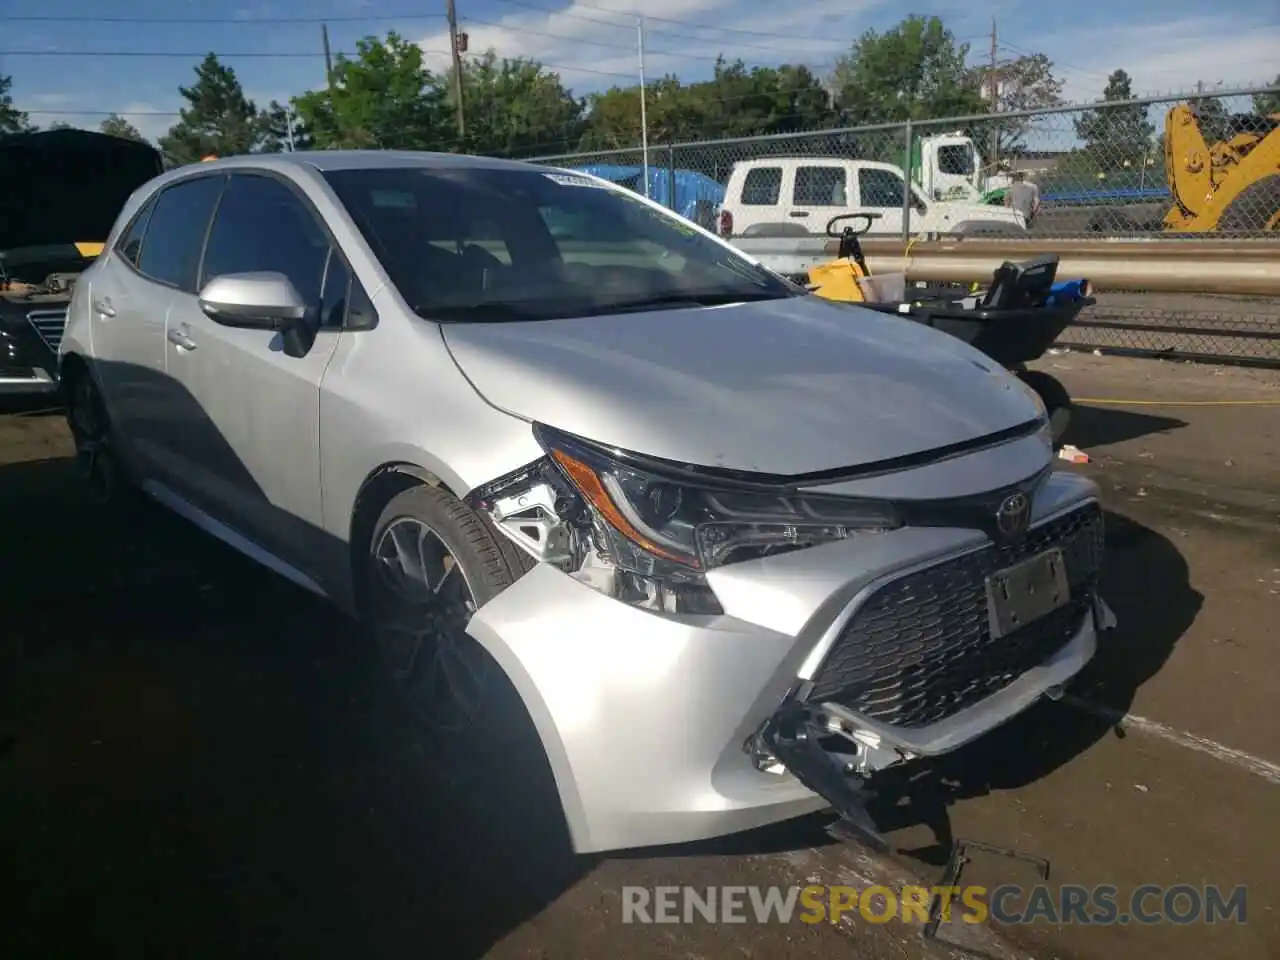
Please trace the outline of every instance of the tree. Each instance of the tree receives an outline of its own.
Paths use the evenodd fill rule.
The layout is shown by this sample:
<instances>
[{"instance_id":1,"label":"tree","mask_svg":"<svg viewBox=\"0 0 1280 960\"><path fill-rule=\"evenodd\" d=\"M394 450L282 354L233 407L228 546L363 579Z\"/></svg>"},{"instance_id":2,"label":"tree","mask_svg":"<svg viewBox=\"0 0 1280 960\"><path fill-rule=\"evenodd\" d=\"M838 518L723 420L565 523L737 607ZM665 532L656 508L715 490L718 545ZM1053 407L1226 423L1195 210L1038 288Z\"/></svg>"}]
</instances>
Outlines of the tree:
<instances>
[{"instance_id":1,"label":"tree","mask_svg":"<svg viewBox=\"0 0 1280 960\"><path fill-rule=\"evenodd\" d=\"M1148 119L1148 107L1144 105L1125 105L1127 106L1101 107L1087 111L1075 120L1075 132L1103 171L1142 163L1150 150L1155 127ZM1119 102L1133 99L1131 79L1124 70L1118 69L1109 75L1102 102Z\"/></svg>"},{"instance_id":2,"label":"tree","mask_svg":"<svg viewBox=\"0 0 1280 960\"><path fill-rule=\"evenodd\" d=\"M650 143L665 143L722 137L738 137L819 129L835 120L829 95L818 78L806 67L795 65L747 68L741 61L728 62L722 58L717 61L712 80L685 85L672 75L646 85L646 102ZM585 149L606 149L638 146L640 142L639 87L615 88L588 98L588 116L581 146Z\"/></svg>"},{"instance_id":3,"label":"tree","mask_svg":"<svg viewBox=\"0 0 1280 960\"><path fill-rule=\"evenodd\" d=\"M883 34L869 29L855 43L850 53L837 61L832 78L836 105L845 123L852 125L888 123L982 113L986 105L965 64L969 46L959 43L939 18L913 15Z\"/></svg>"},{"instance_id":4,"label":"tree","mask_svg":"<svg viewBox=\"0 0 1280 960\"><path fill-rule=\"evenodd\" d=\"M640 86L616 87L587 97L586 126L578 147L584 150L638 148L641 144ZM674 142L705 136L705 112L698 102L697 96L674 75L669 75L645 84L648 140L652 144Z\"/></svg>"},{"instance_id":5,"label":"tree","mask_svg":"<svg viewBox=\"0 0 1280 960\"><path fill-rule=\"evenodd\" d=\"M263 121L257 106L246 97L233 69L220 63L215 54L211 53L195 69L196 83L188 88L180 87L179 92L189 105L180 111L180 119L159 142L160 149L177 164L197 162L206 155L225 156L252 153L262 141Z\"/></svg>"},{"instance_id":6,"label":"tree","mask_svg":"<svg viewBox=\"0 0 1280 960\"><path fill-rule=\"evenodd\" d=\"M146 138L129 122L118 114L112 114L100 124L100 132L109 135L125 139L146 143Z\"/></svg>"},{"instance_id":7,"label":"tree","mask_svg":"<svg viewBox=\"0 0 1280 960\"><path fill-rule=\"evenodd\" d=\"M67 130L73 130L78 128L66 121L56 121L48 127L48 131Z\"/></svg>"},{"instance_id":8,"label":"tree","mask_svg":"<svg viewBox=\"0 0 1280 960\"><path fill-rule=\"evenodd\" d=\"M314 144L310 131L296 114L292 107L283 105L273 100L262 113L263 137L259 152L269 153L307 150L312 148Z\"/></svg>"},{"instance_id":9,"label":"tree","mask_svg":"<svg viewBox=\"0 0 1280 960\"><path fill-rule=\"evenodd\" d=\"M332 89L310 91L292 99L293 105L317 148L445 149L456 144L452 115L440 83L424 65L422 48L392 32L383 40L371 36L357 42L357 55L352 59L339 54L333 66Z\"/></svg>"},{"instance_id":10,"label":"tree","mask_svg":"<svg viewBox=\"0 0 1280 960\"><path fill-rule=\"evenodd\" d=\"M526 157L555 152L558 144L576 143L581 136L584 103L574 98L563 85L558 74L546 70L541 64L524 58L501 59L492 50L463 64L463 101L465 112L466 138L455 147L479 154L496 154L509 157ZM450 103L454 80L452 71L432 78L432 103Z\"/></svg>"},{"instance_id":11,"label":"tree","mask_svg":"<svg viewBox=\"0 0 1280 960\"><path fill-rule=\"evenodd\" d=\"M0 135L4 135L27 132L33 129L27 113L16 108L11 95L12 79L9 75L0 75Z\"/></svg>"},{"instance_id":12,"label":"tree","mask_svg":"<svg viewBox=\"0 0 1280 960\"><path fill-rule=\"evenodd\" d=\"M1000 113L1029 111L1062 105L1063 82L1053 76L1053 64L1045 54L1034 54L1021 57L997 68L997 108ZM1026 137L1035 127L1037 117L1016 117L982 122L973 125L970 133L983 156L1009 159L1026 151ZM972 85L980 88L989 81L990 67L974 69Z\"/></svg>"},{"instance_id":13,"label":"tree","mask_svg":"<svg viewBox=\"0 0 1280 960\"><path fill-rule=\"evenodd\" d=\"M1260 116L1268 116L1273 114L1280 113L1280 75L1277 75L1272 85L1276 89L1269 92L1253 95L1253 108L1255 113Z\"/></svg>"}]
</instances>

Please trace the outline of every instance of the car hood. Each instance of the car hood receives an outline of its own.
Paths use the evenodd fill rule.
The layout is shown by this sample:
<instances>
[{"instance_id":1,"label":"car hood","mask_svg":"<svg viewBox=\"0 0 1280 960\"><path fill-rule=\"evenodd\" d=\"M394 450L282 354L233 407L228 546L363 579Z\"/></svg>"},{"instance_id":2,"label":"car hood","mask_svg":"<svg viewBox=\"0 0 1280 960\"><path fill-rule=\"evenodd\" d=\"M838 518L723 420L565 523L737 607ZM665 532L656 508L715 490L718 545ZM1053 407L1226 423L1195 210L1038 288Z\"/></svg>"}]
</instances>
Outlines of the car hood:
<instances>
[{"instance_id":1,"label":"car hood","mask_svg":"<svg viewBox=\"0 0 1280 960\"><path fill-rule=\"evenodd\" d=\"M805 296L762 302L534 322L446 324L443 335L460 368L486 400L504 411L607 445L645 455L704 466L781 475L795 475L871 464L975 440L1034 420L1041 411L1029 392L1000 366L961 341L909 320Z\"/></svg>"},{"instance_id":2,"label":"car hood","mask_svg":"<svg viewBox=\"0 0 1280 960\"><path fill-rule=\"evenodd\" d=\"M148 144L83 130L57 130L0 137L0 230L0 250L105 241L115 221L132 192L163 171L162 154Z\"/></svg>"}]
</instances>

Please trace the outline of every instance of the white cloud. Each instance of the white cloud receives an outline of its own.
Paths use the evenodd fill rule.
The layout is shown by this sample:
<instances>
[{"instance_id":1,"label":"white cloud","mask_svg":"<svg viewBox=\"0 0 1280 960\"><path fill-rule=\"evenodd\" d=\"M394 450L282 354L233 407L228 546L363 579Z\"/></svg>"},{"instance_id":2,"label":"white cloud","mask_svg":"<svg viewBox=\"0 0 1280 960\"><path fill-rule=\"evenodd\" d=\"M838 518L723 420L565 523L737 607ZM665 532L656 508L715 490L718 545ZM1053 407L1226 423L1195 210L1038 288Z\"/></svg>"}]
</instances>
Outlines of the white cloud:
<instances>
[{"instance_id":1,"label":"white cloud","mask_svg":"<svg viewBox=\"0 0 1280 960\"><path fill-rule=\"evenodd\" d=\"M850 39L865 29L860 15L882 4L883 0L848 0L838 12L824 10L824 18L810 26L797 18L793 8L778 4L763 9L730 0L616 0L607 8L575 2L558 11L544 14L530 10L512 14L495 21L463 21L459 28L468 34L470 52L477 55L492 47L499 56L533 58L562 74L564 83L580 94L617 85L635 84L638 75L637 24L639 16L645 16L645 71L651 79L670 72L691 80L709 77L718 54L752 64L804 63L824 74L836 58L849 50ZM432 69L445 69L448 65L449 37L443 29L420 40Z\"/></svg>"},{"instance_id":2,"label":"white cloud","mask_svg":"<svg viewBox=\"0 0 1280 960\"><path fill-rule=\"evenodd\" d=\"M1101 34L1094 30L1056 35L1053 46L1056 71L1066 84L1064 94L1069 101L1089 101L1099 99L1109 73L1121 67L1132 77L1135 96L1187 92L1203 81L1207 90L1265 83L1274 80L1280 67L1280 22L1259 21L1252 23L1238 16L1232 23L1232 29L1224 34L1220 17L1204 16L1151 24L1137 24L1116 28ZM1034 51L1031 40L1019 45Z\"/></svg>"},{"instance_id":3,"label":"white cloud","mask_svg":"<svg viewBox=\"0 0 1280 960\"><path fill-rule=\"evenodd\" d=\"M671 71L690 81L708 77L717 53L752 64L804 63L822 75L869 24L867 13L884 14L884 0L859 0L823 8L824 18L814 21L798 16L796 7L782 2L763 6L741 0L610 0L608 8L575 1L553 14L524 10L485 23L463 20L459 28L468 34L472 55L492 47L500 56L535 58L560 71L566 84L579 94L637 81L636 17L646 16L646 72L655 78ZM1264 21L1251 24L1239 16L1225 36L1218 17L1207 16L1147 24L1129 24L1101 32L1094 28L1056 32L1049 48L1069 101L1097 100L1111 71L1121 66L1133 77L1135 93L1142 95L1191 88L1198 81L1229 86L1268 81L1280 68L1280 24ZM448 68L449 33L442 29L420 40L433 70ZM1004 35L1009 55L1046 49L1042 36Z\"/></svg>"}]
</instances>

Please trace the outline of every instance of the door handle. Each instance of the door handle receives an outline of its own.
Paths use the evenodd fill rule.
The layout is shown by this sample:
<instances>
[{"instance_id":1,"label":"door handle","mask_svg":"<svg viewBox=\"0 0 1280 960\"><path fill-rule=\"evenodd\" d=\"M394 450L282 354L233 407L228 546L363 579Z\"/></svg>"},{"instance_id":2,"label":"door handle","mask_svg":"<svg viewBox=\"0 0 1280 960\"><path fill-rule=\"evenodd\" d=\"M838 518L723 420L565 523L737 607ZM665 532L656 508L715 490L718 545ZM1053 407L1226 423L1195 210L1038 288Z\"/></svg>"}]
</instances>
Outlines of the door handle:
<instances>
[{"instance_id":1,"label":"door handle","mask_svg":"<svg viewBox=\"0 0 1280 960\"><path fill-rule=\"evenodd\" d=\"M93 309L98 315L108 318L116 316L116 311L108 297L103 297L94 300L92 304Z\"/></svg>"},{"instance_id":2,"label":"door handle","mask_svg":"<svg viewBox=\"0 0 1280 960\"><path fill-rule=\"evenodd\" d=\"M809 211L791 211L789 215L796 218L809 216Z\"/></svg>"},{"instance_id":3,"label":"door handle","mask_svg":"<svg viewBox=\"0 0 1280 960\"><path fill-rule=\"evenodd\" d=\"M169 342L173 344L181 351L189 352L196 349L198 345L190 336L180 329L175 328L167 331L166 335Z\"/></svg>"}]
</instances>

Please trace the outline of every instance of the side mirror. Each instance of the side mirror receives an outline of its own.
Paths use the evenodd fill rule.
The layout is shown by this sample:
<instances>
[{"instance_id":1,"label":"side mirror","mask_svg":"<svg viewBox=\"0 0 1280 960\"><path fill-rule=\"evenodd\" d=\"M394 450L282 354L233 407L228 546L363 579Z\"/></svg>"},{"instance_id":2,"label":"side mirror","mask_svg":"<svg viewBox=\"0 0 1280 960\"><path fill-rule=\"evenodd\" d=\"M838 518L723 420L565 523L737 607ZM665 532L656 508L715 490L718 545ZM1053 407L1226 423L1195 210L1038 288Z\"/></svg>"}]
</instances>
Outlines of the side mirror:
<instances>
[{"instance_id":1,"label":"side mirror","mask_svg":"<svg viewBox=\"0 0 1280 960\"><path fill-rule=\"evenodd\" d=\"M273 272L252 272L217 276L207 282L198 295L199 306L204 313L217 323L232 327L269 330L286 330L305 317L307 305L290 280L282 274Z\"/></svg>"}]
</instances>

